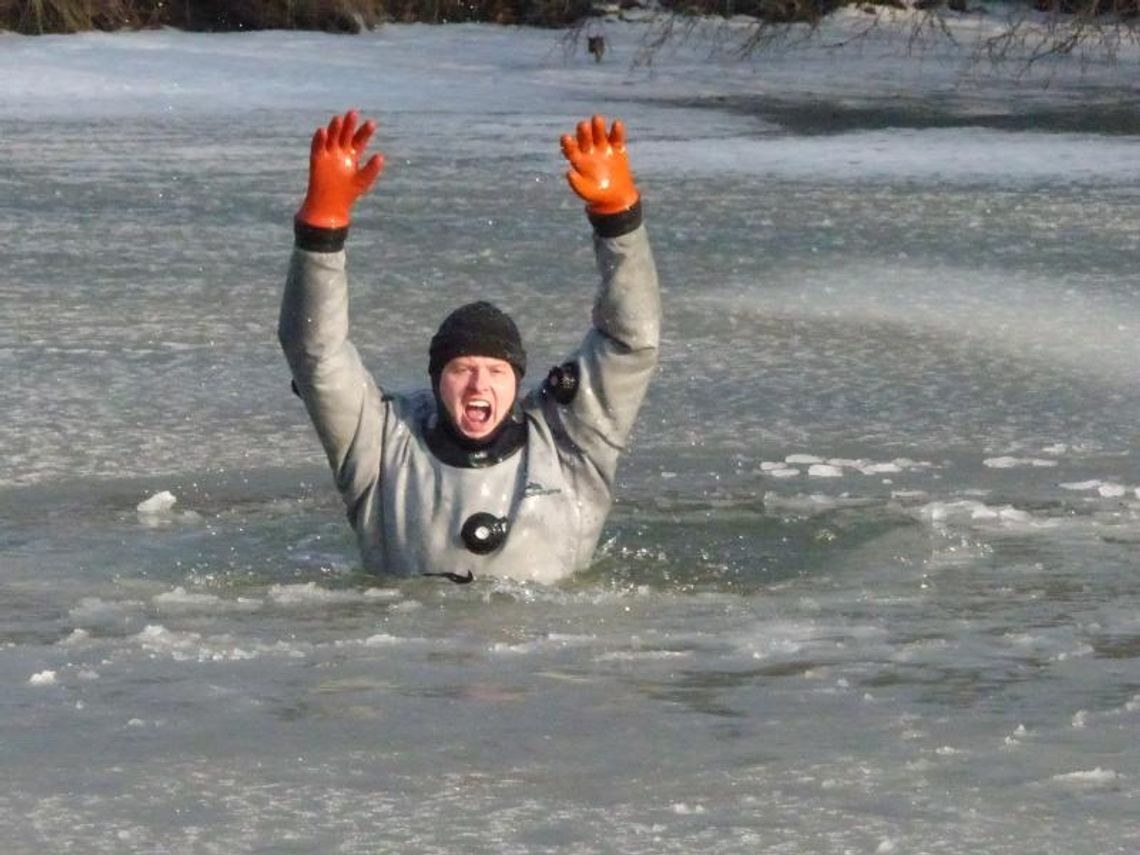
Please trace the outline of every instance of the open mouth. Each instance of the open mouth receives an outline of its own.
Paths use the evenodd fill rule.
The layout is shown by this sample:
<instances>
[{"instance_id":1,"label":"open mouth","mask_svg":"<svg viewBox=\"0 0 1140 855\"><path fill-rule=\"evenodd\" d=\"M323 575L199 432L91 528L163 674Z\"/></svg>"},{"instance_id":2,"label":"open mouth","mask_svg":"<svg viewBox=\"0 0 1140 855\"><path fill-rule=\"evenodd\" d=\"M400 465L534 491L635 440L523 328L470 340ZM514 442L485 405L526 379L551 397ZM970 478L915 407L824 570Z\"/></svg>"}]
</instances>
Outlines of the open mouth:
<instances>
[{"instance_id":1,"label":"open mouth","mask_svg":"<svg viewBox=\"0 0 1140 855\"><path fill-rule=\"evenodd\" d=\"M492 409L491 405L488 401L481 399L473 399L465 403L464 408L464 417L467 422L476 426L486 426L490 422L492 415Z\"/></svg>"}]
</instances>

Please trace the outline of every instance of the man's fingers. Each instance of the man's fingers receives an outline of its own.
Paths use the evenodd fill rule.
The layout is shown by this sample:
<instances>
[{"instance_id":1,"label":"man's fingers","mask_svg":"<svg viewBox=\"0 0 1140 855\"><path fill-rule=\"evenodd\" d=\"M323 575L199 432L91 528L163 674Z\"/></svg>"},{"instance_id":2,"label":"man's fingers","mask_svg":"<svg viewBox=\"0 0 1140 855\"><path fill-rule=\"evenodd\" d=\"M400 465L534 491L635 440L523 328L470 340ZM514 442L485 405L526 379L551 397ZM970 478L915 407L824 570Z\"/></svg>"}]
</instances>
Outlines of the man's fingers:
<instances>
[{"instance_id":1,"label":"man's fingers","mask_svg":"<svg viewBox=\"0 0 1140 855\"><path fill-rule=\"evenodd\" d=\"M585 177L575 169L567 170L566 177L573 191L580 197L586 200L591 199L596 193L596 183Z\"/></svg>"},{"instance_id":2,"label":"man's fingers","mask_svg":"<svg viewBox=\"0 0 1140 855\"><path fill-rule=\"evenodd\" d=\"M614 120L608 140L614 150L623 151L625 144L625 131L623 123L619 120Z\"/></svg>"},{"instance_id":3,"label":"man's fingers","mask_svg":"<svg viewBox=\"0 0 1140 855\"><path fill-rule=\"evenodd\" d=\"M580 171L584 171L588 170L588 155L582 152L578 145L577 140L569 135L564 135L561 139L561 145L563 154L573 168Z\"/></svg>"},{"instance_id":4,"label":"man's fingers","mask_svg":"<svg viewBox=\"0 0 1140 855\"><path fill-rule=\"evenodd\" d=\"M376 129L376 124L373 120L368 120L357 130L351 141L351 150L359 156L363 153Z\"/></svg>"},{"instance_id":5,"label":"man's fingers","mask_svg":"<svg viewBox=\"0 0 1140 855\"><path fill-rule=\"evenodd\" d=\"M326 127L318 128L313 137L310 155L315 156L322 153L333 154L346 154L352 156L354 160L362 155L377 127L376 122L370 119L357 127L359 115L356 110L349 110L345 114L333 116ZM379 167L375 173L379 175Z\"/></svg>"},{"instance_id":6,"label":"man's fingers","mask_svg":"<svg viewBox=\"0 0 1140 855\"><path fill-rule=\"evenodd\" d=\"M593 150L593 136L590 123L586 121L582 121L577 126L577 142L579 150L586 155Z\"/></svg>"},{"instance_id":7,"label":"man's fingers","mask_svg":"<svg viewBox=\"0 0 1140 855\"><path fill-rule=\"evenodd\" d=\"M357 111L353 110L349 110L344 114L339 136L337 140L340 148L348 150L352 145L352 141L356 132L356 125L358 117Z\"/></svg>"},{"instance_id":8,"label":"man's fingers","mask_svg":"<svg viewBox=\"0 0 1140 855\"><path fill-rule=\"evenodd\" d=\"M311 146L311 157L316 157L322 153L326 144L327 132L325 128L321 127L316 130L312 139Z\"/></svg>"},{"instance_id":9,"label":"man's fingers","mask_svg":"<svg viewBox=\"0 0 1140 855\"><path fill-rule=\"evenodd\" d=\"M570 134L563 134L560 139L560 144L563 155L569 160L573 161L580 153L579 149L575 140Z\"/></svg>"},{"instance_id":10,"label":"man's fingers","mask_svg":"<svg viewBox=\"0 0 1140 855\"><path fill-rule=\"evenodd\" d=\"M325 148L330 151L338 145L343 119L341 116L337 115L330 120L327 130Z\"/></svg>"},{"instance_id":11,"label":"man's fingers","mask_svg":"<svg viewBox=\"0 0 1140 855\"><path fill-rule=\"evenodd\" d=\"M381 173L384 164L384 160L382 154L374 154L358 172L356 179L359 190L362 193L368 190L377 179Z\"/></svg>"},{"instance_id":12,"label":"man's fingers","mask_svg":"<svg viewBox=\"0 0 1140 855\"><path fill-rule=\"evenodd\" d=\"M590 123L594 149L604 149L608 144L608 140L606 130L605 119L600 115L595 114L591 119Z\"/></svg>"}]
</instances>

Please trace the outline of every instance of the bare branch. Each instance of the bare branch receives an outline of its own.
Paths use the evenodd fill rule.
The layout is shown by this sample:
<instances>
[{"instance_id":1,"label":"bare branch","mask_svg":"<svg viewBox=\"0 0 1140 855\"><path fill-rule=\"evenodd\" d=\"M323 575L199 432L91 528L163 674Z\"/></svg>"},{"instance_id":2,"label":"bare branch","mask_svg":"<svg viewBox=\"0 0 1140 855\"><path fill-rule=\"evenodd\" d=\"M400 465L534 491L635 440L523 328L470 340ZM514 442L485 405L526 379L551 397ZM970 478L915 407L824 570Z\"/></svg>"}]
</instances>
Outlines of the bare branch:
<instances>
[{"instance_id":1,"label":"bare branch","mask_svg":"<svg viewBox=\"0 0 1140 855\"><path fill-rule=\"evenodd\" d=\"M685 14L672 10L654 18L637 54L635 65L651 66L654 55L668 44L700 38L709 43L711 52L741 59L781 47L794 46L819 37L821 23L839 7L858 4L868 15L867 23L832 41L822 44L825 49L842 49L869 37L881 27L887 10L903 8L918 11L906 44L908 54L942 43L962 47L952 22L966 16L992 14L992 9L970 8L967 0L907 0L912 6L904 6L904 0L750 0L753 21L746 26L719 17L724 0L690 0ZM973 54L974 60L994 68L1008 66L1013 73L1023 73L1048 59L1076 56L1085 64L1095 61L1116 62L1125 46L1140 44L1140 0L1016 0L1008 4L1005 20L998 19L998 31L980 40Z\"/></svg>"}]
</instances>

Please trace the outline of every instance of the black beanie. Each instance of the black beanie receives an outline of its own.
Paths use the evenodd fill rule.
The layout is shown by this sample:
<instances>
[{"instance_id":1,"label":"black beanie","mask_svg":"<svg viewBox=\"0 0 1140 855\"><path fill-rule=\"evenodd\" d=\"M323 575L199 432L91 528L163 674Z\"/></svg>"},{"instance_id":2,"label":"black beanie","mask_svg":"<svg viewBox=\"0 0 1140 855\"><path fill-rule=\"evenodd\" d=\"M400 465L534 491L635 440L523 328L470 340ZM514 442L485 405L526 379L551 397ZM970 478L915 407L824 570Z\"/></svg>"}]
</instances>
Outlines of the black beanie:
<instances>
[{"instance_id":1,"label":"black beanie","mask_svg":"<svg viewBox=\"0 0 1140 855\"><path fill-rule=\"evenodd\" d=\"M462 356L480 356L501 359L512 365L520 379L526 372L526 355L517 326L508 315L489 302L478 301L459 307L447 316L432 339L429 352L429 374L436 380L449 360Z\"/></svg>"}]
</instances>

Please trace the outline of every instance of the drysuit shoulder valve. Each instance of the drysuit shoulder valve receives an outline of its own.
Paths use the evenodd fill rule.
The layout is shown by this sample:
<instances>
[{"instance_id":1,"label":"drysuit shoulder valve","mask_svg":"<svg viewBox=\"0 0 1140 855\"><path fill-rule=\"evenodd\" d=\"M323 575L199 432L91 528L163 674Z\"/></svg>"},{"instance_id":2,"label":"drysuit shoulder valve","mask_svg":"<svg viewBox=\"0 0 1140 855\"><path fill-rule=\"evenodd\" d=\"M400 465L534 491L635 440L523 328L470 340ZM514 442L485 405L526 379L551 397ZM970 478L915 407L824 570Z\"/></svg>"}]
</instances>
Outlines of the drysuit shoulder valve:
<instances>
[{"instance_id":1,"label":"drysuit shoulder valve","mask_svg":"<svg viewBox=\"0 0 1140 855\"><path fill-rule=\"evenodd\" d=\"M545 384L545 391L560 405L567 406L574 400L579 384L579 370L577 364L571 361L550 369Z\"/></svg>"},{"instance_id":2,"label":"drysuit shoulder valve","mask_svg":"<svg viewBox=\"0 0 1140 855\"><path fill-rule=\"evenodd\" d=\"M486 512L477 512L467 519L460 532L460 536L468 550L479 555L486 555L498 549L506 538L507 530L507 519L495 516Z\"/></svg>"}]
</instances>

